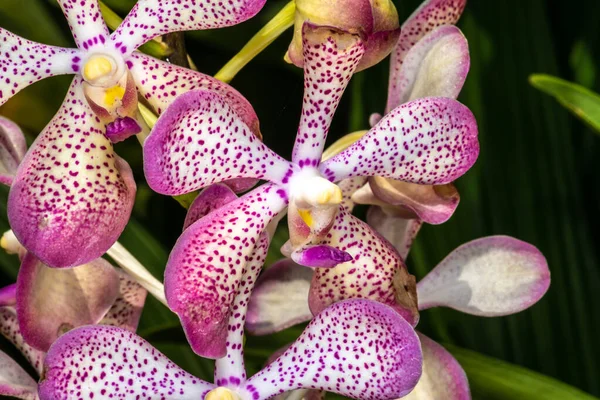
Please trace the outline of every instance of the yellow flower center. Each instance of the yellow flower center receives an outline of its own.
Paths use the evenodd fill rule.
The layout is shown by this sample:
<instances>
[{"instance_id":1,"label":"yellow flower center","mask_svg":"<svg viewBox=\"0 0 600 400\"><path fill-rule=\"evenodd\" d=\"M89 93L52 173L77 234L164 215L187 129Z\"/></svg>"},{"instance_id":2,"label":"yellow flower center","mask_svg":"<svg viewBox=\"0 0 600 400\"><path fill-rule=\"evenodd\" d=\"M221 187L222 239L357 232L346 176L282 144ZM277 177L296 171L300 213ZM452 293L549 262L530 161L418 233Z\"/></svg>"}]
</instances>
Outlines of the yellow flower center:
<instances>
[{"instance_id":1,"label":"yellow flower center","mask_svg":"<svg viewBox=\"0 0 600 400\"><path fill-rule=\"evenodd\" d=\"M223 387L219 387L212 390L205 396L204 400L239 400L240 398L239 396L229 389Z\"/></svg>"},{"instance_id":2,"label":"yellow flower center","mask_svg":"<svg viewBox=\"0 0 600 400\"><path fill-rule=\"evenodd\" d=\"M108 57L100 55L94 55L88 59L84 66L83 71L83 76L86 81L90 82L94 82L102 78L107 77L113 73L114 63Z\"/></svg>"},{"instance_id":3,"label":"yellow flower center","mask_svg":"<svg viewBox=\"0 0 600 400\"><path fill-rule=\"evenodd\" d=\"M105 89L105 93L104 102L106 105L111 107L114 106L115 102L122 99L125 93L125 88L119 85L116 85L106 90Z\"/></svg>"}]
</instances>

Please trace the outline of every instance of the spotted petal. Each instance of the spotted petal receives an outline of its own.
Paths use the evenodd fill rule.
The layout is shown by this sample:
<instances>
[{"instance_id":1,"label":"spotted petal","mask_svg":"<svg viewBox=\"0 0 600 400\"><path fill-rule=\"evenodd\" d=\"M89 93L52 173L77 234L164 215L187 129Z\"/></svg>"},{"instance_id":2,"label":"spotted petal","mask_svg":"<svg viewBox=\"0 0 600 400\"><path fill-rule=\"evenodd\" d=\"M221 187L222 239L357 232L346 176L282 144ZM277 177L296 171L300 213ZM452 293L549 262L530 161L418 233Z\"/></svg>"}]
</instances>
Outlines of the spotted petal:
<instances>
[{"instance_id":1,"label":"spotted petal","mask_svg":"<svg viewBox=\"0 0 600 400\"><path fill-rule=\"evenodd\" d=\"M417 42L429 32L440 26L450 24L455 24L460 17L465 7L467 0L425 0L420 6L404 23L401 27L401 32L400 37L395 49L391 54L390 69L390 80L388 98L386 113L402 104L401 97L401 91L398 84L400 82L399 75L406 55Z\"/></svg>"},{"instance_id":2,"label":"spotted petal","mask_svg":"<svg viewBox=\"0 0 600 400\"><path fill-rule=\"evenodd\" d=\"M71 0L57 0L62 9L74 38L78 48L87 50L95 46L101 46L106 42L109 37L109 32L101 13L99 7L97 0L87 0L83 1Z\"/></svg>"},{"instance_id":3,"label":"spotted petal","mask_svg":"<svg viewBox=\"0 0 600 400\"><path fill-rule=\"evenodd\" d=\"M295 264L291 259L283 259L274 264L261 275L257 283L249 303L246 327L253 335L264 335L283 330L296 324L310 320L313 316L308 305L308 300L310 285L314 270Z\"/></svg>"},{"instance_id":4,"label":"spotted petal","mask_svg":"<svg viewBox=\"0 0 600 400\"><path fill-rule=\"evenodd\" d=\"M167 399L190 400L200 399L215 386L194 377L177 366L142 338L129 331L115 327L101 326L89 326L76 329L62 336L50 349L44 363L44 375L39 385L39 395L42 400L56 400L71 399L75 392L78 398L95 399L110 398L116 400L137 399L160 400Z\"/></svg>"},{"instance_id":5,"label":"spotted petal","mask_svg":"<svg viewBox=\"0 0 600 400\"><path fill-rule=\"evenodd\" d=\"M398 252L402 259L406 259L411 248L412 244L422 225L422 221L418 219L408 219L397 216L387 214L380 206L371 206L367 212L367 223L376 231L392 244Z\"/></svg>"},{"instance_id":6,"label":"spotted petal","mask_svg":"<svg viewBox=\"0 0 600 400\"><path fill-rule=\"evenodd\" d=\"M11 226L20 243L46 264L53 267L64 267L84 264L102 256L121 234L129 218L135 197L135 183L129 166L115 154L111 143L104 134L104 127L88 106L81 89L82 78L76 76L62 106L55 117L38 137L26 155L18 170L11 189L8 202L8 215Z\"/></svg>"},{"instance_id":7,"label":"spotted petal","mask_svg":"<svg viewBox=\"0 0 600 400\"><path fill-rule=\"evenodd\" d=\"M469 385L466 374L455 358L446 350L442 346L420 333L418 333L421 344L423 355L423 372L419 382L411 393L402 399L405 400L441 399L448 400L471 400Z\"/></svg>"},{"instance_id":8,"label":"spotted petal","mask_svg":"<svg viewBox=\"0 0 600 400\"><path fill-rule=\"evenodd\" d=\"M388 114L364 136L346 150L326 161L320 166L320 170L332 181L336 181L355 176L380 176L420 184L443 184L451 182L463 174L474 164L479 152L476 121L468 108L454 100L445 98L427 98L405 103Z\"/></svg>"},{"instance_id":9,"label":"spotted petal","mask_svg":"<svg viewBox=\"0 0 600 400\"><path fill-rule=\"evenodd\" d=\"M26 400L33 400L37 399L37 384L29 374L16 362L6 354L0 350L0 395L13 397Z\"/></svg>"},{"instance_id":10,"label":"spotted petal","mask_svg":"<svg viewBox=\"0 0 600 400\"><path fill-rule=\"evenodd\" d=\"M165 291L169 307L179 315L189 342L196 353L204 357L217 358L223 357L226 352L227 326L234 300L239 287L244 266L256 246L259 237L269 223L286 205L275 186L267 184L220 208L197 221L184 231L173 248L165 272Z\"/></svg>"},{"instance_id":11,"label":"spotted petal","mask_svg":"<svg viewBox=\"0 0 600 400\"><path fill-rule=\"evenodd\" d=\"M191 204L187 212L183 229L184 231L195 222L213 211L237 199L237 197L233 190L226 185L222 184L216 184L208 187L201 191Z\"/></svg>"},{"instance_id":12,"label":"spotted petal","mask_svg":"<svg viewBox=\"0 0 600 400\"><path fill-rule=\"evenodd\" d=\"M235 178L253 178L264 179L280 184L291 175L292 165L272 151L259 140L222 96L211 92L196 90L182 95L162 114L144 145L144 169L147 181L152 189L162 194L175 195L187 193L212 184Z\"/></svg>"},{"instance_id":13,"label":"spotted petal","mask_svg":"<svg viewBox=\"0 0 600 400\"><path fill-rule=\"evenodd\" d=\"M115 326L136 332L147 294L147 291L125 272L119 270L119 292L117 297L110 309L102 319L99 324Z\"/></svg>"},{"instance_id":14,"label":"spotted petal","mask_svg":"<svg viewBox=\"0 0 600 400\"><path fill-rule=\"evenodd\" d=\"M539 250L529 244L507 236L491 236L472 241L461 246L452 252L425 277L418 284L419 309L426 309L437 306L445 306L470 314L484 316L499 316L512 314L524 310L537 302L546 292L550 283L550 274L546 260Z\"/></svg>"},{"instance_id":15,"label":"spotted petal","mask_svg":"<svg viewBox=\"0 0 600 400\"><path fill-rule=\"evenodd\" d=\"M2 79L0 79L0 106L22 89L40 80L51 76L76 73L79 69L79 65L81 56L79 50L62 48L33 42L15 35L0 27L0 71L2 71Z\"/></svg>"},{"instance_id":16,"label":"spotted petal","mask_svg":"<svg viewBox=\"0 0 600 400\"><path fill-rule=\"evenodd\" d=\"M422 356L419 341L411 326L389 307L373 301L365 300L350 300L334 304L315 317L295 343L282 355L246 383L244 389L260 400L294 389L321 389L353 398L365 400L381 400L398 398L407 394L417 383L421 374ZM319 346L314 346L317 338Z\"/></svg>"},{"instance_id":17,"label":"spotted petal","mask_svg":"<svg viewBox=\"0 0 600 400\"><path fill-rule=\"evenodd\" d=\"M42 365L45 353L34 348L27 344L24 339L20 329L15 308L10 307L0 307L0 334L8 340L18 349L37 372L38 374L42 374Z\"/></svg>"},{"instance_id":18,"label":"spotted petal","mask_svg":"<svg viewBox=\"0 0 600 400\"><path fill-rule=\"evenodd\" d=\"M223 1L199 0L139 0L112 36L113 41L120 43L127 51L131 52L146 42L157 36L178 31L211 29L235 25L245 21L258 13L264 5L267 0L233 0Z\"/></svg>"},{"instance_id":19,"label":"spotted petal","mask_svg":"<svg viewBox=\"0 0 600 400\"><path fill-rule=\"evenodd\" d=\"M419 316L417 311L416 284L414 277L408 274L405 264L393 247L364 222L353 216L345 210L341 209L331 230L324 243L328 244L348 253L353 257L352 261L346 262L329 269L321 268L315 270L310 290L309 305L314 316L335 302L346 299L363 298L374 300L392 307L413 325L417 324Z\"/></svg>"},{"instance_id":20,"label":"spotted petal","mask_svg":"<svg viewBox=\"0 0 600 400\"><path fill-rule=\"evenodd\" d=\"M319 27L306 22L303 27L304 85L304 98L300 124L293 152L293 161L301 166L316 166L321 159L325 142L333 116L338 106L343 93L365 51L364 43L358 34L354 35L328 27Z\"/></svg>"},{"instance_id":21,"label":"spotted petal","mask_svg":"<svg viewBox=\"0 0 600 400\"><path fill-rule=\"evenodd\" d=\"M7 118L0 116L0 183L10 186L17 169L27 150L27 146L25 138L19 126Z\"/></svg>"}]
</instances>

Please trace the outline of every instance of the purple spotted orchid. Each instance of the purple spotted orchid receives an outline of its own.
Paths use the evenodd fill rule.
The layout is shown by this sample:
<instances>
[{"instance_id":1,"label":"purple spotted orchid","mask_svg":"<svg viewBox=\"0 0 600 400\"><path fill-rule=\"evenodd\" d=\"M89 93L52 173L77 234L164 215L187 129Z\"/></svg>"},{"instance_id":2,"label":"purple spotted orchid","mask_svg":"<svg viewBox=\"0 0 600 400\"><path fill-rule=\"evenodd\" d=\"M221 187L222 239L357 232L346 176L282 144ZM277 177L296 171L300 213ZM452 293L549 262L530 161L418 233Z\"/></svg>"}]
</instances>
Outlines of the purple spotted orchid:
<instances>
[{"instance_id":1,"label":"purple spotted orchid","mask_svg":"<svg viewBox=\"0 0 600 400\"><path fill-rule=\"evenodd\" d=\"M250 105L237 91L213 78L154 59L135 51L141 45L157 36L176 31L217 28L237 24L255 15L264 6L265 0L231 0L223 3L206 0L139 0L117 30L110 34L99 11L97 0L58 0L75 39L76 49L61 48L32 42L0 28L0 70L4 71L0 86L0 106L27 85L54 75L67 74L75 75L62 106L54 118L39 136L15 173L8 203L9 221L20 242L46 264L53 267L68 267L84 264L101 256L115 242L127 223L134 202L135 185L129 165L114 153L112 144L140 131L143 127L137 111L138 93L158 114L182 93L199 88L222 94L254 132L258 132L258 121Z\"/></svg>"},{"instance_id":2,"label":"purple spotted orchid","mask_svg":"<svg viewBox=\"0 0 600 400\"><path fill-rule=\"evenodd\" d=\"M353 146L324 162L320 162L329 126L342 94L364 52L364 44L360 36L305 23L304 28L304 47L305 92L301 120L291 162L286 161L256 139L243 119L217 94L197 90L183 95L161 116L144 145L144 167L148 184L158 193L178 195L233 178L259 178L269 182L192 224L180 237L171 253L165 274L165 289L169 307L178 314L194 351L205 357L224 357L226 325L236 289L239 285L243 264L268 224L287 209L293 258L305 265L317 267L330 267L350 259L348 253L321 243L333 228L341 212L342 190L334 183L355 176L381 175L418 183L446 183L463 174L474 162L478 153L477 129L471 111L453 99L429 98L406 104L391 112ZM347 224L337 229L350 229Z\"/></svg>"}]
</instances>

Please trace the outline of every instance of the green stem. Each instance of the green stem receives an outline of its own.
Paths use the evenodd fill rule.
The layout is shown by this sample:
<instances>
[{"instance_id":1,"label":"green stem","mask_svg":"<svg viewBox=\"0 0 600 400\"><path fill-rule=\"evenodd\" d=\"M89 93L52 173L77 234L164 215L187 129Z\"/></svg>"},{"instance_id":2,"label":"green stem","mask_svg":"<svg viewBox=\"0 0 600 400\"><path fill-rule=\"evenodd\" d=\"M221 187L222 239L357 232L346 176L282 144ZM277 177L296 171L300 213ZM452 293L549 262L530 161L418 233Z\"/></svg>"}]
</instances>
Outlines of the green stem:
<instances>
[{"instance_id":1,"label":"green stem","mask_svg":"<svg viewBox=\"0 0 600 400\"><path fill-rule=\"evenodd\" d=\"M295 2L291 1L285 6L243 47L241 51L232 58L214 77L224 82L230 82L241 69L246 65L257 55L269 45L285 31L293 25L295 12Z\"/></svg>"}]
</instances>

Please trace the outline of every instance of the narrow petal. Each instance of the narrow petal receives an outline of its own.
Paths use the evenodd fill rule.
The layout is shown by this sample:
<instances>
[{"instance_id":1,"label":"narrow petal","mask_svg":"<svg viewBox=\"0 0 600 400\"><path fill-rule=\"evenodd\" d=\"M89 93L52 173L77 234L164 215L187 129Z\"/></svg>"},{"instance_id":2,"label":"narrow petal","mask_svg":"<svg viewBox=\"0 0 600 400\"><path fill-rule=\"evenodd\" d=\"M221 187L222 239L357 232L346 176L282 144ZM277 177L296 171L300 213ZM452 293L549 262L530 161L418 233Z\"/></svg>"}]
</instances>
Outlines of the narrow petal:
<instances>
[{"instance_id":1,"label":"narrow petal","mask_svg":"<svg viewBox=\"0 0 600 400\"><path fill-rule=\"evenodd\" d=\"M20 243L46 264L53 267L68 267L84 264L102 256L120 235L128 221L135 199L135 184L131 170L124 160L115 155L112 145L104 134L104 127L88 106L81 89L82 78L76 76L58 113L33 144L19 167L10 192L8 203L8 215L11 226Z\"/></svg>"},{"instance_id":2,"label":"narrow petal","mask_svg":"<svg viewBox=\"0 0 600 400\"><path fill-rule=\"evenodd\" d=\"M51 46L30 41L13 34L0 27L0 71L2 71L2 79L0 79L0 106L22 89L40 80L51 76L76 73L79 69L81 58L80 51L73 49L69 49Z\"/></svg>"},{"instance_id":3,"label":"narrow petal","mask_svg":"<svg viewBox=\"0 0 600 400\"><path fill-rule=\"evenodd\" d=\"M413 276L409 275L403 260L390 244L365 223L344 210L340 210L333 227L324 243L346 252L352 256L353 260L328 269L320 268L315 270L310 290L309 305L313 315L320 313L325 308L338 301L347 299L364 298L374 300L392 307L413 325L418 322L419 316L417 308L416 283Z\"/></svg>"},{"instance_id":4,"label":"narrow petal","mask_svg":"<svg viewBox=\"0 0 600 400\"><path fill-rule=\"evenodd\" d=\"M340 181L338 185L342 191L343 195L341 206L345 208L351 212L356 204L352 199L353 194L362 187L364 186L367 181L367 177L353 177L355 178L350 178Z\"/></svg>"},{"instance_id":5,"label":"narrow petal","mask_svg":"<svg viewBox=\"0 0 600 400\"><path fill-rule=\"evenodd\" d=\"M119 293L111 308L101 320L99 324L114 326L136 332L147 294L147 291L125 272L119 270Z\"/></svg>"},{"instance_id":6,"label":"narrow petal","mask_svg":"<svg viewBox=\"0 0 600 400\"><path fill-rule=\"evenodd\" d=\"M139 0L119 27L112 35L113 41L122 43L127 52L131 52L146 42L157 36L178 31L211 29L235 25L250 19L260 11L267 0L229 0L225 2L216 2L208 0Z\"/></svg>"},{"instance_id":7,"label":"narrow petal","mask_svg":"<svg viewBox=\"0 0 600 400\"><path fill-rule=\"evenodd\" d=\"M78 47L86 50L97 45L101 46L106 42L109 37L109 32L98 6L98 0L77 1L71 0L57 0L62 9L67 20L71 31Z\"/></svg>"},{"instance_id":8,"label":"narrow petal","mask_svg":"<svg viewBox=\"0 0 600 400\"><path fill-rule=\"evenodd\" d=\"M404 104L389 113L363 137L347 149L323 163L319 168L332 182L355 176L380 176L420 184L443 184L451 182L462 175L474 164L479 152L476 121L468 108L454 100L445 98L425 98Z\"/></svg>"},{"instance_id":9,"label":"narrow petal","mask_svg":"<svg viewBox=\"0 0 600 400\"><path fill-rule=\"evenodd\" d=\"M365 300L351 300L336 303L316 316L296 342L280 357L248 381L244 387L245 391L255 394L255 398L264 399L293 389L320 389L363 400L382 400L399 398L407 394L417 383L421 374L422 356L418 338L411 326L389 307L373 301Z\"/></svg>"},{"instance_id":10,"label":"narrow petal","mask_svg":"<svg viewBox=\"0 0 600 400\"><path fill-rule=\"evenodd\" d=\"M0 289L0 307L9 306L14 306L16 303L16 283L4 287Z\"/></svg>"},{"instance_id":11,"label":"narrow petal","mask_svg":"<svg viewBox=\"0 0 600 400\"><path fill-rule=\"evenodd\" d=\"M28 253L22 261L17 282L17 309L19 324L23 335L28 344L42 351L48 351L52 343L62 334L76 327L98 323L111 307L118 295L119 283L118 274L106 260L98 259L87 264L69 269L50 268L44 264L31 253Z\"/></svg>"},{"instance_id":12,"label":"narrow petal","mask_svg":"<svg viewBox=\"0 0 600 400\"><path fill-rule=\"evenodd\" d=\"M390 63L390 78L388 98L386 113L402 104L401 98L401 91L398 87L400 71L407 53L422 37L439 26L456 23L460 17L465 7L467 0L425 0L420 6L404 23L401 27L401 34L395 49L392 53Z\"/></svg>"},{"instance_id":13,"label":"narrow petal","mask_svg":"<svg viewBox=\"0 0 600 400\"><path fill-rule=\"evenodd\" d=\"M409 219L387 214L381 207L375 206L371 206L367 212L367 223L381 235L391 243L398 252L402 259L406 260L412 244L422 225L422 221L418 219Z\"/></svg>"},{"instance_id":14,"label":"narrow petal","mask_svg":"<svg viewBox=\"0 0 600 400\"><path fill-rule=\"evenodd\" d=\"M469 386L466 374L456 359L446 350L439 344L422 334L417 332L421 343L423 358L423 372L418 384L410 394L403 398L403 400L416 400L433 399L456 400L470 400L471 398Z\"/></svg>"},{"instance_id":15,"label":"narrow petal","mask_svg":"<svg viewBox=\"0 0 600 400\"><path fill-rule=\"evenodd\" d=\"M130 70L135 79L139 92L144 98L155 110L160 115L179 96L190 91L200 89L219 94L225 98L227 102L235 111L256 136L260 138L259 123L258 118L251 104L234 88L218 80L207 75L162 61L156 59L138 52L136 52L128 59Z\"/></svg>"},{"instance_id":16,"label":"narrow petal","mask_svg":"<svg viewBox=\"0 0 600 400\"><path fill-rule=\"evenodd\" d=\"M24 339L20 329L15 308L9 307L0 307L0 334L12 343L23 355L38 373L38 374L42 374L42 365L45 355L45 353L34 348L27 344Z\"/></svg>"},{"instance_id":17,"label":"narrow petal","mask_svg":"<svg viewBox=\"0 0 600 400\"><path fill-rule=\"evenodd\" d=\"M33 400L37 399L37 384L33 378L16 362L6 354L0 350L0 395L14 397L26 400Z\"/></svg>"},{"instance_id":18,"label":"narrow petal","mask_svg":"<svg viewBox=\"0 0 600 400\"><path fill-rule=\"evenodd\" d=\"M334 114L347 85L363 55L365 50L363 41L358 34L353 35L347 32L328 27L319 27L306 22L303 27L304 87L304 97L301 118L292 157L293 161L301 166L316 166L320 162L329 128Z\"/></svg>"},{"instance_id":19,"label":"narrow petal","mask_svg":"<svg viewBox=\"0 0 600 400\"><path fill-rule=\"evenodd\" d=\"M433 96L438 97L446 97L456 99L462 88L470 66L470 60L468 44L466 38L456 26L446 25L437 28L422 38L407 54L399 74L397 84L401 103L420 98Z\"/></svg>"},{"instance_id":20,"label":"narrow petal","mask_svg":"<svg viewBox=\"0 0 600 400\"><path fill-rule=\"evenodd\" d=\"M19 165L27 150L27 145L23 133L17 124L6 118L0 116L0 183L10 185Z\"/></svg>"},{"instance_id":21,"label":"narrow petal","mask_svg":"<svg viewBox=\"0 0 600 400\"><path fill-rule=\"evenodd\" d=\"M537 302L548 290L550 282L550 274L546 260L537 248L529 244L507 236L491 236L472 241L459 247L451 253L423 279L418 284L419 309L426 309L437 306L445 306L470 314L482 316L499 316L512 314L524 310Z\"/></svg>"},{"instance_id":22,"label":"narrow petal","mask_svg":"<svg viewBox=\"0 0 600 400\"><path fill-rule=\"evenodd\" d=\"M296 324L310 320L313 316L308 305L308 300L310 285L314 270L295 264L291 259L284 259L279 261L265 271L258 280L249 304L246 325L247 330L255 335L264 335L280 331Z\"/></svg>"},{"instance_id":23,"label":"narrow petal","mask_svg":"<svg viewBox=\"0 0 600 400\"><path fill-rule=\"evenodd\" d=\"M78 398L92 398L121 400L141 398L151 400L175 399L182 400L195 400L200 399L215 386L194 377L177 366L142 338L129 331L115 327L101 326L90 326L76 329L62 336L51 348L44 362L44 374L39 385L39 395L42 400L70 400L75 392Z\"/></svg>"},{"instance_id":24,"label":"narrow petal","mask_svg":"<svg viewBox=\"0 0 600 400\"><path fill-rule=\"evenodd\" d=\"M161 116L144 144L144 168L147 181L151 188L159 193L169 195L178 195L190 192L209 185L234 178L256 178L281 183L291 174L292 165L272 151L259 140L222 96L211 92L196 90L180 96Z\"/></svg>"},{"instance_id":25,"label":"narrow petal","mask_svg":"<svg viewBox=\"0 0 600 400\"><path fill-rule=\"evenodd\" d=\"M180 317L188 340L196 353L206 358L219 358L225 356L228 324L234 300L239 287L244 266L254 250L260 235L275 216L285 208L286 203L274 185L266 184L207 215L193 224L180 236L171 253L165 272L165 291L169 307Z\"/></svg>"},{"instance_id":26,"label":"narrow petal","mask_svg":"<svg viewBox=\"0 0 600 400\"><path fill-rule=\"evenodd\" d=\"M191 204L187 212L183 230L184 231L195 222L203 217L216 210L237 199L236 195L231 188L223 184L214 184L201 191Z\"/></svg>"}]
</instances>

